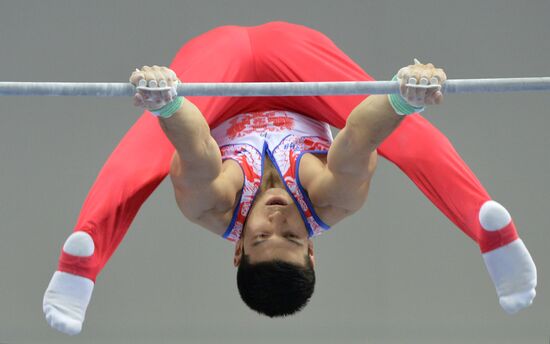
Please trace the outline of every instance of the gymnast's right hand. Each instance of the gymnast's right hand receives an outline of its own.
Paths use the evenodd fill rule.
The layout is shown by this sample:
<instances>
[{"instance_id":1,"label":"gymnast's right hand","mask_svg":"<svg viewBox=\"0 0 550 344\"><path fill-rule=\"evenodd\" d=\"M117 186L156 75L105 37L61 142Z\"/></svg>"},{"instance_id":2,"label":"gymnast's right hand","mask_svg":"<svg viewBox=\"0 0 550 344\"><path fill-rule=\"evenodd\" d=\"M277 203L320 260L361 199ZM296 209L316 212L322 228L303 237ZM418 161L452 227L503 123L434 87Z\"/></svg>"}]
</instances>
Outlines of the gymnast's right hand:
<instances>
[{"instance_id":1,"label":"gymnast's right hand","mask_svg":"<svg viewBox=\"0 0 550 344\"><path fill-rule=\"evenodd\" d=\"M160 109L172 101L177 95L176 87L179 81L175 72L168 68L156 65L151 67L145 65L140 69L136 69L131 75L129 80L136 88L136 93L134 96L134 105L141 107L150 111L154 111Z\"/></svg>"}]
</instances>

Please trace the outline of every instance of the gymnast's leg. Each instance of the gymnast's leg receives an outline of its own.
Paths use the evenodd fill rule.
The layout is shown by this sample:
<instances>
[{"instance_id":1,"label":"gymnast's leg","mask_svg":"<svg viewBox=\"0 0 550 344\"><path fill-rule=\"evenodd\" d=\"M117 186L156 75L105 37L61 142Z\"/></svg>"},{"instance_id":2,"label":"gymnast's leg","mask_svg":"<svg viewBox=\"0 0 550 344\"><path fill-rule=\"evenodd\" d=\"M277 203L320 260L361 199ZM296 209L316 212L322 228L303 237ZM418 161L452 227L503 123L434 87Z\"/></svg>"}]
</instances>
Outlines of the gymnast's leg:
<instances>
[{"instance_id":1,"label":"gymnast's leg","mask_svg":"<svg viewBox=\"0 0 550 344\"><path fill-rule=\"evenodd\" d=\"M378 152L398 166L442 212L466 234L478 243L485 263L498 294L501 306L510 314L530 305L535 295L536 269L529 253L518 236L510 215L504 207L492 199L443 134L419 115L411 115L403 121L400 127L379 147ZM264 81L333 81L374 80L322 33L300 25L276 22L250 29L258 62L258 70ZM348 114L366 97L362 96L289 97L278 99L279 105L324 121L338 128L344 127Z\"/></svg>"},{"instance_id":2,"label":"gymnast's leg","mask_svg":"<svg viewBox=\"0 0 550 344\"><path fill-rule=\"evenodd\" d=\"M522 240L518 238L515 226L509 213L502 205L492 199L477 178L460 157L446 137L420 115L411 115L405 119L397 129L379 147L378 152L398 166L432 202L441 211L466 234L478 243L486 266L497 291L500 303L504 310L509 313L514 313L530 305L535 296L536 278L536 268L532 259Z\"/></svg>"},{"instance_id":3,"label":"gymnast's leg","mask_svg":"<svg viewBox=\"0 0 550 344\"><path fill-rule=\"evenodd\" d=\"M86 309L90 300L96 278L122 240L142 204L168 174L171 160L175 150L161 129L157 119L146 111L124 137L106 162L88 194L73 232L66 241L62 249L58 267L44 295L43 308L48 323L57 330L69 334L76 334L81 331ZM177 54L170 67L183 82L215 82L232 81L246 82L255 81L251 63L248 37L243 29L238 27L222 27L210 31L186 43ZM188 97L205 115L210 126L247 108L254 99L221 97Z\"/></svg>"},{"instance_id":4,"label":"gymnast's leg","mask_svg":"<svg viewBox=\"0 0 550 344\"><path fill-rule=\"evenodd\" d=\"M54 274L44 295L43 310L47 321L53 328L68 334L76 334L80 332L86 309L91 297L96 277L123 238L141 205L164 178L168 172L170 160L174 150L158 125L157 120L149 114L144 114L130 130L110 156L99 174L84 203L73 233L68 238L62 248L58 269Z\"/></svg>"}]
</instances>

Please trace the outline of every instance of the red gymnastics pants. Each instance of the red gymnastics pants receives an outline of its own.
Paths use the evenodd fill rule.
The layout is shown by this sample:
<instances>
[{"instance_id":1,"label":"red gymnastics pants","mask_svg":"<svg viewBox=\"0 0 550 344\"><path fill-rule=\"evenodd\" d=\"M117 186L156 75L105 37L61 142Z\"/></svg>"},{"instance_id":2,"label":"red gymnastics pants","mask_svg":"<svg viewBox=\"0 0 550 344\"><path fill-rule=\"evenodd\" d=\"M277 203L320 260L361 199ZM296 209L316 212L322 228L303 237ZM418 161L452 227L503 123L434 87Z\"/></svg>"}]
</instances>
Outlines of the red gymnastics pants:
<instances>
[{"instance_id":1,"label":"red gymnastics pants","mask_svg":"<svg viewBox=\"0 0 550 344\"><path fill-rule=\"evenodd\" d=\"M323 34L304 26L282 22L274 22L254 27L227 26L216 28L191 40L181 48L170 66L182 82L290 82L313 81L369 81L373 79ZM123 238L142 204L169 173L171 159L175 149L165 135L155 117L146 111L126 134L102 168L84 203L75 230L87 232L95 243L95 253L90 257L75 257L62 251L58 270L86 277L94 281ZM478 243L483 253L505 245L518 238L513 222L503 229L493 232L486 231L481 227L478 216L481 205L491 199L481 184L457 153L446 137L419 114L408 115L401 124L379 147L378 153L398 166L447 217L466 234ZM234 115L246 112L269 110L289 110L326 122L337 128L344 128L347 116L366 96L311 96L307 97L188 97L202 112L211 128Z\"/></svg>"}]
</instances>

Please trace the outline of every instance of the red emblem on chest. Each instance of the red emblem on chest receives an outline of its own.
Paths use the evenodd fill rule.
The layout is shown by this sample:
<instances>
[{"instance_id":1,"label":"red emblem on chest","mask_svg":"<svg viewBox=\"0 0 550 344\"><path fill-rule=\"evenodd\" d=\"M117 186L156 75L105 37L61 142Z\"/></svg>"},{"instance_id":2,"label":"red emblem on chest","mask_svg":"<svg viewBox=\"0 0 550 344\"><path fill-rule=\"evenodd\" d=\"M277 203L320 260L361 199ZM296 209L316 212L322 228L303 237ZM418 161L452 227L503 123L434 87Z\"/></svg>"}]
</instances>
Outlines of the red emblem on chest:
<instances>
[{"instance_id":1,"label":"red emblem on chest","mask_svg":"<svg viewBox=\"0 0 550 344\"><path fill-rule=\"evenodd\" d=\"M265 112L261 112L249 113L234 117L229 122L229 127L227 130L226 134L229 139L233 139L236 137L244 136L253 132L263 133L264 132L272 132L293 129L294 125L294 119L287 116L286 112L276 111L269 111Z\"/></svg>"}]
</instances>

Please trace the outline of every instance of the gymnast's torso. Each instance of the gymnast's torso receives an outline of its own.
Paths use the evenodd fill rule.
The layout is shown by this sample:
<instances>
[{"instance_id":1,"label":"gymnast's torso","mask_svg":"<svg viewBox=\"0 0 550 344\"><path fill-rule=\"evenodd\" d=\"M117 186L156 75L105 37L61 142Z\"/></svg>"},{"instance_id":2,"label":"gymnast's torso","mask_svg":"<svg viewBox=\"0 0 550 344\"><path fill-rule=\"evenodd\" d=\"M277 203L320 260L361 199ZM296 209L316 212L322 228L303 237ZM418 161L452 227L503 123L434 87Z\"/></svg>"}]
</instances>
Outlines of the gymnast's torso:
<instances>
[{"instance_id":1,"label":"gymnast's torso","mask_svg":"<svg viewBox=\"0 0 550 344\"><path fill-rule=\"evenodd\" d=\"M239 184L234 198L228 201L232 203L230 207L219 206L225 211L213 209L196 222L214 233L232 241L238 240L248 213L258 191L273 187L279 187L287 190L301 214L310 236L320 235L349 214L345 211L336 207L320 204L314 204L310 199L307 191L310 180L325 168L327 161L327 153L333 140L329 125L306 116L287 111L264 111L259 112L239 114L227 120L211 130L211 134L219 145L222 157L222 168L226 174L234 175Z\"/></svg>"}]
</instances>

